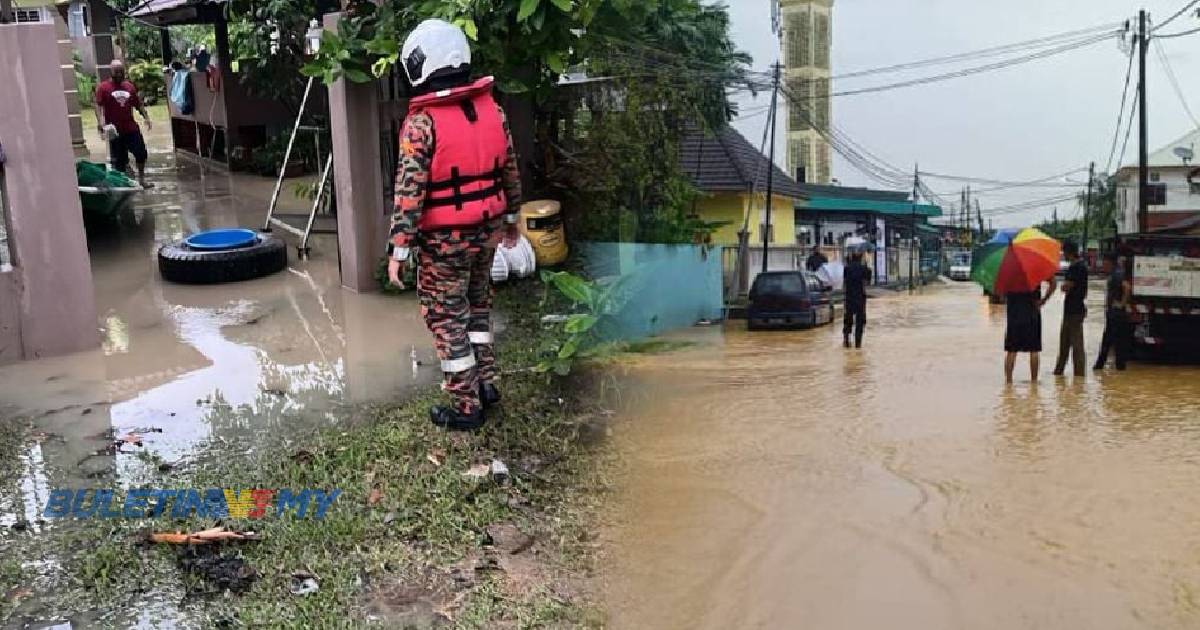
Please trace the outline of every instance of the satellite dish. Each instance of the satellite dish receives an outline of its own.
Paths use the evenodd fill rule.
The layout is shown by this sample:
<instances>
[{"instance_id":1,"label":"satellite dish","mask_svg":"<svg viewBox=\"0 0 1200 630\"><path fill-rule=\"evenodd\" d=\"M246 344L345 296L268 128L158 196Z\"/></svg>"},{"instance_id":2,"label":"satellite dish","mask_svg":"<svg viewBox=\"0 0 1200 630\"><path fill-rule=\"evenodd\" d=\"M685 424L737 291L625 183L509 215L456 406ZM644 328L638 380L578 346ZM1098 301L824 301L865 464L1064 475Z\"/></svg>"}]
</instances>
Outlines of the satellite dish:
<instances>
[{"instance_id":1,"label":"satellite dish","mask_svg":"<svg viewBox=\"0 0 1200 630\"><path fill-rule=\"evenodd\" d=\"M1181 159L1186 164L1193 160L1194 156L1194 152L1192 148L1186 147L1176 147L1173 151L1175 155Z\"/></svg>"}]
</instances>

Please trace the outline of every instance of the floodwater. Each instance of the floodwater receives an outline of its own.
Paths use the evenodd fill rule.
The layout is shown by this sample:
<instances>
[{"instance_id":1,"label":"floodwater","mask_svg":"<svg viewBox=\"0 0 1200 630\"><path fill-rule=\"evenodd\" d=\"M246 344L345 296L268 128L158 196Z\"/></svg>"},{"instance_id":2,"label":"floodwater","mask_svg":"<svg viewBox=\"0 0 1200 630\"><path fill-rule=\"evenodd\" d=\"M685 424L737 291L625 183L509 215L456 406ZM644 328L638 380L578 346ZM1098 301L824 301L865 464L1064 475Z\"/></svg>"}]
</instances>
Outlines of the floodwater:
<instances>
[{"instance_id":1,"label":"floodwater","mask_svg":"<svg viewBox=\"0 0 1200 630\"><path fill-rule=\"evenodd\" d=\"M21 454L25 473L11 502L0 501L0 525L35 519L45 501L49 478L57 485L93 486L135 482L145 468L142 450L170 464L188 460L211 445L218 455L252 451L267 436L275 437L342 420L360 403L401 399L411 389L438 379L431 341L412 296L358 295L340 288L335 236L315 235L310 259L299 260L290 236L289 269L270 277L243 283L199 287L164 284L157 271L156 248L194 232L217 227L261 227L274 180L226 173L171 153L162 121L147 138L152 150L149 178L156 186L140 195L121 226L88 231L102 347L76 355L0 366L0 418L33 417L36 430L48 434ZM143 435L144 449L127 446L114 456L94 453L128 431ZM282 194L281 211L306 212L306 204L295 197L290 179ZM102 150L95 146L92 160L104 161Z\"/></svg>"},{"instance_id":2,"label":"floodwater","mask_svg":"<svg viewBox=\"0 0 1200 630\"><path fill-rule=\"evenodd\" d=\"M1062 296L1046 308L1041 381L1031 385L1026 362L1019 365L1015 386L1002 384L1003 307L990 307L974 286L956 285L871 300L865 349L843 350L839 327L800 332L746 333L743 321L681 335L698 345L678 353L641 359L633 367L630 411L614 433L624 463L611 531L608 598L613 628L697 629L770 628L937 630L1200 628L1200 369L1135 364L1126 372L1052 377ZM1101 331L1100 290L1094 284L1086 337L1094 354Z\"/></svg>"}]
</instances>

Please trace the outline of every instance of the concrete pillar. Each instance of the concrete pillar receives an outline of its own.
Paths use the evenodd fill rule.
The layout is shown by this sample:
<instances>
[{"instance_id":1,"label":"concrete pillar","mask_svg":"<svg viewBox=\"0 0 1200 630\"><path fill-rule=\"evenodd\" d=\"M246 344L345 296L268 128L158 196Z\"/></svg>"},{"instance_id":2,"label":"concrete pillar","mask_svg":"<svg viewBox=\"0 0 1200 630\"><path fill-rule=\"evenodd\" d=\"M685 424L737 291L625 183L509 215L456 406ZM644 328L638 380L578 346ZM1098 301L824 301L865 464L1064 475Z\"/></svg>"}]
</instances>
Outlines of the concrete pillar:
<instances>
[{"instance_id":1,"label":"concrete pillar","mask_svg":"<svg viewBox=\"0 0 1200 630\"><path fill-rule=\"evenodd\" d=\"M104 0L88 0L88 6L91 34L90 43L98 81L106 80L111 76L110 65L114 57L114 46L113 35L111 31L112 11Z\"/></svg>"},{"instance_id":2,"label":"concrete pillar","mask_svg":"<svg viewBox=\"0 0 1200 630\"><path fill-rule=\"evenodd\" d=\"M67 117L55 26L49 24L0 24L0 85L8 86L0 92L0 137L8 160L0 179L12 269L0 274L0 317L0 360L25 359L76 352L97 346L99 341L91 271L79 197L76 190L70 134L63 122Z\"/></svg>"},{"instance_id":3,"label":"concrete pillar","mask_svg":"<svg viewBox=\"0 0 1200 630\"><path fill-rule=\"evenodd\" d=\"M386 252L388 213L385 201L385 183L382 176L380 137L380 110L377 89L375 83L359 84L342 79L329 88L330 123L334 158L334 174L338 207L338 241L341 269L342 287L358 292L371 292L378 289L374 273L379 262ZM339 14L325 15L325 28L336 31Z\"/></svg>"},{"instance_id":4,"label":"concrete pillar","mask_svg":"<svg viewBox=\"0 0 1200 630\"><path fill-rule=\"evenodd\" d=\"M68 114L67 120L75 157L86 157L88 153L83 128L80 101L81 96L88 99L93 99L94 95L79 95L76 81L73 57L74 45L69 35L66 21L57 10L51 10L57 37L60 65L63 76L64 95L66 102Z\"/></svg>"}]
</instances>

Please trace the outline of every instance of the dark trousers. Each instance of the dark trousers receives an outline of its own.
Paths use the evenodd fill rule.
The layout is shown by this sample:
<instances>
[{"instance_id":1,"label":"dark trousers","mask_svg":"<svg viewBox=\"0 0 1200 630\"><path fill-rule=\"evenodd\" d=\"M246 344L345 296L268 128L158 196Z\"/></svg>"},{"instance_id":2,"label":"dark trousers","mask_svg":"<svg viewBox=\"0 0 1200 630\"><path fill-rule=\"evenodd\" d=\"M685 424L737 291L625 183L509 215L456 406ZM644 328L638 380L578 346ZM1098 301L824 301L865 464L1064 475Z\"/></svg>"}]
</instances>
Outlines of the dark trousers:
<instances>
[{"instance_id":1,"label":"dark trousers","mask_svg":"<svg viewBox=\"0 0 1200 630\"><path fill-rule=\"evenodd\" d=\"M113 169L120 172L125 173L129 171L129 155L132 154L136 163L140 166L145 164L148 158L148 153L140 130L132 133L120 134L116 139L109 141L109 147Z\"/></svg>"},{"instance_id":2,"label":"dark trousers","mask_svg":"<svg viewBox=\"0 0 1200 630\"><path fill-rule=\"evenodd\" d=\"M1115 352L1116 369L1125 370L1127 359L1131 352L1133 337L1133 326L1129 323L1128 318L1124 313L1110 313L1106 314L1106 323L1101 345L1095 366L1096 369L1102 369L1106 364L1110 350Z\"/></svg>"},{"instance_id":3,"label":"dark trousers","mask_svg":"<svg viewBox=\"0 0 1200 630\"><path fill-rule=\"evenodd\" d=\"M866 306L865 302L860 303L847 301L845 305L843 325L843 333L844 337L848 342L851 332L854 333L856 346L861 346L866 322Z\"/></svg>"},{"instance_id":4,"label":"dark trousers","mask_svg":"<svg viewBox=\"0 0 1200 630\"><path fill-rule=\"evenodd\" d=\"M1085 375L1086 364L1083 325L1085 314L1064 314L1060 333L1059 350L1055 371L1056 375L1063 373L1069 354L1073 361L1074 375L1081 376Z\"/></svg>"}]
</instances>

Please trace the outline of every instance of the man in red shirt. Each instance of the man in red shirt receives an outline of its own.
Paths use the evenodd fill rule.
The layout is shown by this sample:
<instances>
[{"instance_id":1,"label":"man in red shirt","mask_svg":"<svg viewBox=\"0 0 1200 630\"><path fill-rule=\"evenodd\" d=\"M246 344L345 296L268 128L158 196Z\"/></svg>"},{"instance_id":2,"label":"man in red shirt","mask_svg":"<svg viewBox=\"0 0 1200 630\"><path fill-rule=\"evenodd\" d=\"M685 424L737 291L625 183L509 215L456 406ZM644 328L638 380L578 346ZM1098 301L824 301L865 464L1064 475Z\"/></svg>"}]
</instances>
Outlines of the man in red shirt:
<instances>
[{"instance_id":1,"label":"man in red shirt","mask_svg":"<svg viewBox=\"0 0 1200 630\"><path fill-rule=\"evenodd\" d=\"M98 130L102 136L109 141L110 156L114 170L127 173L129 166L129 153L133 154L137 167L139 183L145 186L145 166L148 155L144 140L139 127L133 116L134 108L140 113L149 129L153 127L147 112L138 95L137 88L126 78L124 64L117 59L110 64L111 77L97 86L95 97L97 112ZM105 128L111 125L116 133L106 133Z\"/></svg>"}]
</instances>

